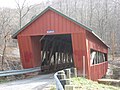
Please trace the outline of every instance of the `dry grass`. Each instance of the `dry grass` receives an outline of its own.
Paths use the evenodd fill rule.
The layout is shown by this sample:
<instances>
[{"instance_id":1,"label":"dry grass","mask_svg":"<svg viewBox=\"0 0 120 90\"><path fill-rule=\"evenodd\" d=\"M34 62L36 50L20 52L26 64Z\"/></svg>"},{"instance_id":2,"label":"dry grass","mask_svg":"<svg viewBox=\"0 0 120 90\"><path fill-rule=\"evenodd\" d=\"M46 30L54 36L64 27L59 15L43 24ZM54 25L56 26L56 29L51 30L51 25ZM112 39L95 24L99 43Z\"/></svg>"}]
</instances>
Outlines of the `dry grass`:
<instances>
[{"instance_id":1,"label":"dry grass","mask_svg":"<svg viewBox=\"0 0 120 90\"><path fill-rule=\"evenodd\" d=\"M81 89L86 90L120 90L120 87L117 87L108 85L100 84L97 82L86 79L81 77L76 77L78 78L72 78L71 80L73 85L77 85L81 87Z\"/></svg>"},{"instance_id":2,"label":"dry grass","mask_svg":"<svg viewBox=\"0 0 120 90\"><path fill-rule=\"evenodd\" d=\"M0 78L0 83L4 83L9 81L5 78Z\"/></svg>"}]
</instances>

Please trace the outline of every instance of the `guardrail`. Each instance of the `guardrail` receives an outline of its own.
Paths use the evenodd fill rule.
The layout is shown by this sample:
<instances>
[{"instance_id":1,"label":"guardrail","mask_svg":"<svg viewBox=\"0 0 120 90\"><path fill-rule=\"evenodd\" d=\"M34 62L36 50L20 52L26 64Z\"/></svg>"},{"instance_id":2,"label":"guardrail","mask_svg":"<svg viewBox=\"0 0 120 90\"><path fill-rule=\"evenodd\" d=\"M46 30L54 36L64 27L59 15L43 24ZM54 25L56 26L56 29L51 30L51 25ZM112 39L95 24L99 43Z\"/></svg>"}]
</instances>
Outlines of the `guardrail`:
<instances>
[{"instance_id":1,"label":"guardrail","mask_svg":"<svg viewBox=\"0 0 120 90\"><path fill-rule=\"evenodd\" d=\"M55 73L54 76L56 83L56 89L59 90L65 90L65 85L69 85L70 83L70 78L75 77L77 77L77 73L76 68L71 67L73 68L64 69ZM71 90L72 90L72 89L71 88Z\"/></svg>"},{"instance_id":2,"label":"guardrail","mask_svg":"<svg viewBox=\"0 0 120 90\"><path fill-rule=\"evenodd\" d=\"M12 70L4 71L0 71L0 77L6 76L17 75L29 73L40 71L41 71L41 67L34 67L36 68L32 68L20 70Z\"/></svg>"},{"instance_id":3,"label":"guardrail","mask_svg":"<svg viewBox=\"0 0 120 90\"><path fill-rule=\"evenodd\" d=\"M60 81L57 76L58 74L58 73L57 71L54 75L54 76L56 83L56 90L64 90L64 89Z\"/></svg>"}]
</instances>

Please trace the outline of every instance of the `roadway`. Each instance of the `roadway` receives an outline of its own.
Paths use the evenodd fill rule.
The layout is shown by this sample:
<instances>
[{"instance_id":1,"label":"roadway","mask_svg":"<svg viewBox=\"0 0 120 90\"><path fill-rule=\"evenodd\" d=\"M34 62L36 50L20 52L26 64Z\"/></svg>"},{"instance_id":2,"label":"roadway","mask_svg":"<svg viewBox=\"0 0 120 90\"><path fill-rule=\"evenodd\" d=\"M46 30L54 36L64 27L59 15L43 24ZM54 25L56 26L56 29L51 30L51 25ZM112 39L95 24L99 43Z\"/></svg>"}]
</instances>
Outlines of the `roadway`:
<instances>
[{"instance_id":1,"label":"roadway","mask_svg":"<svg viewBox=\"0 0 120 90\"><path fill-rule=\"evenodd\" d=\"M50 87L53 85L55 85L54 76L53 78L54 74L47 74L45 75L40 75L32 78L20 80L8 82L6 83L0 84L0 90L50 90Z\"/></svg>"}]
</instances>

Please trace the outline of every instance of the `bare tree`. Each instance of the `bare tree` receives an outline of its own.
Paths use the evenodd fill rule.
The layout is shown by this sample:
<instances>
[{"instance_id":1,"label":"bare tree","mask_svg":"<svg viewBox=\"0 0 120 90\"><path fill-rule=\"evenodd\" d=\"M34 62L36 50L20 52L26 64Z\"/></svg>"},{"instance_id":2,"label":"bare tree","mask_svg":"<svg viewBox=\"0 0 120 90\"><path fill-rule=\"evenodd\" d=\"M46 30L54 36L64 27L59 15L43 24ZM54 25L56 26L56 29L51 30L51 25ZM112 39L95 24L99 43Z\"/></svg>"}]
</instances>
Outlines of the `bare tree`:
<instances>
[{"instance_id":1,"label":"bare tree","mask_svg":"<svg viewBox=\"0 0 120 90\"><path fill-rule=\"evenodd\" d=\"M10 39L11 38L10 35L12 31L12 28L10 24L12 19L10 16L10 14L9 10L7 11L4 9L2 9L2 12L0 14L0 21L1 19L0 26L1 31L2 29L0 36L1 36L2 44L2 48L1 61L1 70L4 70L3 66L4 64L4 60L8 66L9 66L9 65L5 59L6 54L6 50L8 42Z\"/></svg>"},{"instance_id":2,"label":"bare tree","mask_svg":"<svg viewBox=\"0 0 120 90\"><path fill-rule=\"evenodd\" d=\"M91 28L92 24L92 20L94 7L93 6L93 0L88 1L90 2L90 7L89 5L90 9L90 13L89 18L89 24Z\"/></svg>"},{"instance_id":3,"label":"bare tree","mask_svg":"<svg viewBox=\"0 0 120 90\"><path fill-rule=\"evenodd\" d=\"M19 0L15 0L16 4L17 4L17 8L18 12L17 12L19 15L19 28L23 27L22 26L22 20L29 12L34 6L33 5L29 5L28 7L27 2L27 0L24 0L22 4L20 4Z\"/></svg>"}]
</instances>

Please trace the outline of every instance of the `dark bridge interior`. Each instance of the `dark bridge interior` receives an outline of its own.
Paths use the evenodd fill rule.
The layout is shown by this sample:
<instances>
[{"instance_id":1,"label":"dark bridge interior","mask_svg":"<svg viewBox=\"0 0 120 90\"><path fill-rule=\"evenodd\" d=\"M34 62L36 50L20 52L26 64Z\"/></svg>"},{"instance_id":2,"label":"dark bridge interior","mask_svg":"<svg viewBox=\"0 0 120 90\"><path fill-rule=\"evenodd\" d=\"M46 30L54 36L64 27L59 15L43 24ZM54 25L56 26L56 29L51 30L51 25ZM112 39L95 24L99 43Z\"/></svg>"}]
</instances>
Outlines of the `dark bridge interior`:
<instances>
[{"instance_id":1,"label":"dark bridge interior","mask_svg":"<svg viewBox=\"0 0 120 90\"><path fill-rule=\"evenodd\" d=\"M41 58L42 62L41 67L42 67L42 71L55 71L60 70L66 68L68 68L74 66L73 55L72 44L71 35L69 34L63 34L65 35L61 34L63 35L48 35L42 36L41 40L40 38L41 46Z\"/></svg>"}]
</instances>

